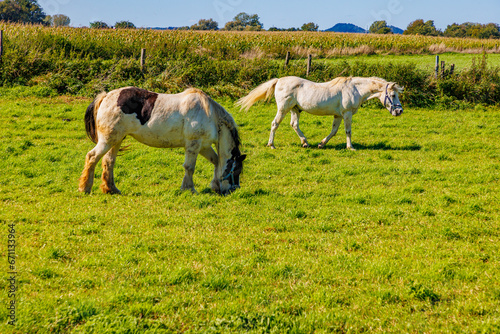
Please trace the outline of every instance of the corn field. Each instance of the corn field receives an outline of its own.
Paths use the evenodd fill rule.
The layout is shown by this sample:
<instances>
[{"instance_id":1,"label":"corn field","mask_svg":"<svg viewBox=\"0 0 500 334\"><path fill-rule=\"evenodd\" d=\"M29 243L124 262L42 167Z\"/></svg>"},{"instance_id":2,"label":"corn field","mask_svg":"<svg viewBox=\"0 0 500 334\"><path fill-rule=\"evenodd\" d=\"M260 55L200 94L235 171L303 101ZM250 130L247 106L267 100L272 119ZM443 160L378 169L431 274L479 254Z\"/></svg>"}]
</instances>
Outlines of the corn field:
<instances>
[{"instance_id":1,"label":"corn field","mask_svg":"<svg viewBox=\"0 0 500 334\"><path fill-rule=\"evenodd\" d=\"M146 48L149 56L167 59L180 59L191 53L206 54L216 59L237 59L241 57L262 57L278 59L283 58L288 50L293 55L302 56L310 54L320 58L328 58L343 54L357 53L408 54L455 52L476 53L483 50L487 52L500 52L498 40L467 39L421 36L354 34L347 34L324 32L212 32L171 30L165 31L141 29L116 29L56 28L0 23L0 29L4 30L5 48L26 54L55 53L62 57L84 57L108 59L126 57L139 57L140 48Z\"/></svg>"}]
</instances>

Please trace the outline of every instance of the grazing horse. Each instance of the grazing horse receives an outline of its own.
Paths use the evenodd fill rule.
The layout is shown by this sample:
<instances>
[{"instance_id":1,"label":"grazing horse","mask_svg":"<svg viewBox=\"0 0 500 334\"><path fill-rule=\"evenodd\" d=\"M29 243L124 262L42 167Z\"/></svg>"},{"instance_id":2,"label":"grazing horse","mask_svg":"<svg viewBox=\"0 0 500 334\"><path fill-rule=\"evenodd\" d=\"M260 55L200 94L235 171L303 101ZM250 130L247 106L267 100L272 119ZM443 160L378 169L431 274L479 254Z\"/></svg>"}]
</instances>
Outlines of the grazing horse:
<instances>
[{"instance_id":1,"label":"grazing horse","mask_svg":"<svg viewBox=\"0 0 500 334\"><path fill-rule=\"evenodd\" d=\"M334 115L332 132L322 140L318 147L323 148L326 144L336 133L343 118L346 135L347 148L353 150L351 142L351 127L352 117L363 102L373 98L378 98L394 117L401 115L403 109L399 101L398 93L403 92L403 88L395 83L374 77L369 78L355 77L340 77L326 83L317 83L297 77L290 76L278 79L273 79L258 86L246 96L240 99L237 103L243 109L247 110L257 101L271 98L274 93L278 109L277 114L272 123L268 146L274 148L274 140L275 132L289 110L291 114L291 125L299 137L304 148L309 146L306 138L299 127L300 112L305 111L314 115Z\"/></svg>"},{"instance_id":2,"label":"grazing horse","mask_svg":"<svg viewBox=\"0 0 500 334\"><path fill-rule=\"evenodd\" d=\"M246 156L240 153L240 139L234 119L226 110L202 91L192 88L178 94L160 94L134 87L127 87L99 94L86 110L85 123L88 136L96 145L86 156L85 167L80 178L79 192L90 193L93 183L96 163L102 158L102 182L101 189L104 193L119 194L114 182L113 169L120 146L125 137L129 135L145 145L161 148L185 147L185 159L184 164L185 174L180 189L195 192L193 177L198 153L214 164L214 177L210 185L213 191L224 195L239 187L239 177L242 170L242 163ZM212 147L212 144L217 146L217 154Z\"/></svg>"}]
</instances>

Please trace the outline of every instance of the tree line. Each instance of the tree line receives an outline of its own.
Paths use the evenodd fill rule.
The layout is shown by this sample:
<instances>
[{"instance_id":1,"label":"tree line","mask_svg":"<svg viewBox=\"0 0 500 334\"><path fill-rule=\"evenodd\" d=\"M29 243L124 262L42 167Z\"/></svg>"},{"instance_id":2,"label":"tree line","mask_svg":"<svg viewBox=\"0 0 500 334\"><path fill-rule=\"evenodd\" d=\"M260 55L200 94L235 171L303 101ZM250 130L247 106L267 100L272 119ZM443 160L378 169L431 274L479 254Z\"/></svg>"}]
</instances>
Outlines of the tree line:
<instances>
[{"instance_id":1,"label":"tree line","mask_svg":"<svg viewBox=\"0 0 500 334\"><path fill-rule=\"evenodd\" d=\"M500 25L494 23L484 24L467 22L460 24L454 23L450 25L443 31L436 28L433 20L424 21L423 19L417 19L409 24L403 33L405 35L439 36L450 37L469 38L490 39L488 38L496 39L500 38ZM237 31L259 31L264 30L264 26L257 14L240 13L234 17L232 21L227 22L224 27L219 29L218 23L212 19L202 19L192 26L187 26L176 28L182 30L214 30ZM392 29L388 26L386 21L375 21L370 27L367 32L377 34L393 34ZM318 31L319 26L313 22L305 23L299 28L283 28L271 27L267 31ZM115 28L136 28L133 24L126 21L116 23ZM110 28L105 22L94 22L89 25L93 28Z\"/></svg>"},{"instance_id":2,"label":"tree line","mask_svg":"<svg viewBox=\"0 0 500 334\"><path fill-rule=\"evenodd\" d=\"M69 26L70 22L70 18L67 16L62 14L52 15L46 15L41 7L36 0L5 0L0 2L0 21L31 24L38 24L50 26Z\"/></svg>"},{"instance_id":3,"label":"tree line","mask_svg":"<svg viewBox=\"0 0 500 334\"><path fill-rule=\"evenodd\" d=\"M454 23L450 25L443 31L436 28L432 20L425 21L421 18L410 23L402 34L409 35L438 36L451 37L488 39L489 38L497 39L500 38L500 26L494 23L484 24L467 22L460 24ZM371 26L369 30L370 33L386 34L391 33L391 29L387 25L386 21L375 21Z\"/></svg>"},{"instance_id":4,"label":"tree line","mask_svg":"<svg viewBox=\"0 0 500 334\"><path fill-rule=\"evenodd\" d=\"M495 23L484 24L467 22L462 24L454 23L450 25L443 31L436 28L432 20L425 21L422 19L417 19L409 24L402 34L409 35L438 36L466 38L468 37L484 39L492 38L496 39L500 38L500 26ZM5 0L0 2L0 21L34 24L38 24L50 26L69 26L71 21L68 16L61 14L51 16L44 13L42 7L38 4L37 0ZM223 28L219 28L219 24L211 18L209 19L201 19L194 25L176 28L183 30L215 30L238 31L259 31L264 30L264 26L257 14L248 14L243 12L236 15L232 21L227 22ZM90 28L111 28L132 29L137 28L131 21L120 21L111 26L102 21L94 21L89 24ZM386 21L375 21L370 27L368 32L378 34L389 34L393 33ZM271 27L267 31L318 31L319 26L313 22L305 23L299 28L283 28Z\"/></svg>"}]
</instances>

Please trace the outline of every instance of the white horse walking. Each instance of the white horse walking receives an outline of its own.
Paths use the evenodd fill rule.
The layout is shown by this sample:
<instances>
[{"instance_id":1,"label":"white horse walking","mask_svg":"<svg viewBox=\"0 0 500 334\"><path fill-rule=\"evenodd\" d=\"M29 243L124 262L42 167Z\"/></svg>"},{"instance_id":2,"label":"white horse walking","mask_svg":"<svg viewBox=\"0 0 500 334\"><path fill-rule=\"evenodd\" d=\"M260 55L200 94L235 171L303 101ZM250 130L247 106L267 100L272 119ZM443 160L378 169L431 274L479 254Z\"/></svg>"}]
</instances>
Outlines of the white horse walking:
<instances>
[{"instance_id":1,"label":"white horse walking","mask_svg":"<svg viewBox=\"0 0 500 334\"><path fill-rule=\"evenodd\" d=\"M80 178L79 191L90 193L93 183L96 163L102 158L102 181L101 190L105 193L120 193L114 182L113 169L120 146L125 137L129 135L144 144L155 147L164 148L184 147L186 151L184 165L185 173L182 183L181 189L195 191L193 179L197 156L201 154L215 166L211 188L217 193L226 194L239 187L239 177L242 170L242 163L246 156L240 153L240 139L234 119L225 109L200 90L192 88L178 94L159 94L135 87L127 87L98 95L88 108L85 117L86 130L89 137L96 145L86 156L85 167ZM212 144L216 144L217 154L212 147Z\"/></svg>"},{"instance_id":2,"label":"white horse walking","mask_svg":"<svg viewBox=\"0 0 500 334\"><path fill-rule=\"evenodd\" d=\"M323 148L326 144L336 133L343 118L346 135L347 148L353 150L351 142L351 129L352 117L358 110L362 103L373 98L378 98L394 117L402 114L403 110L397 94L403 92L403 88L396 84L377 77L364 78L360 77L340 77L326 83L317 83L297 77L291 77L276 78L262 84L257 87L237 102L242 108L247 110L257 101L271 98L274 93L278 109L276 116L272 123L268 146L274 148L274 137L277 129L287 113L291 111L291 125L299 137L304 148L309 146L306 138L299 127L299 118L302 110L314 115L333 115L334 119L331 133L321 141L318 147Z\"/></svg>"}]
</instances>

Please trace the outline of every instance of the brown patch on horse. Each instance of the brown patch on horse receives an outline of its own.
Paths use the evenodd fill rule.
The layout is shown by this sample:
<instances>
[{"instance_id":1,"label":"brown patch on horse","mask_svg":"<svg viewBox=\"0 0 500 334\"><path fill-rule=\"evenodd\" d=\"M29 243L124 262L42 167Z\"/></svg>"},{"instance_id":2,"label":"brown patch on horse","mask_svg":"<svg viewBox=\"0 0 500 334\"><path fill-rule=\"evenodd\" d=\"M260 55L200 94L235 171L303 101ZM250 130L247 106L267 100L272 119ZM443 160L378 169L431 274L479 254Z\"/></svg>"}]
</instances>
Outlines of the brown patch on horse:
<instances>
[{"instance_id":1,"label":"brown patch on horse","mask_svg":"<svg viewBox=\"0 0 500 334\"><path fill-rule=\"evenodd\" d=\"M153 92L148 91L144 89L133 87L122 89L118 97L117 104L121 109L123 113L128 114L133 114L135 113L142 125L148 122L151 116L158 94Z\"/></svg>"}]
</instances>

